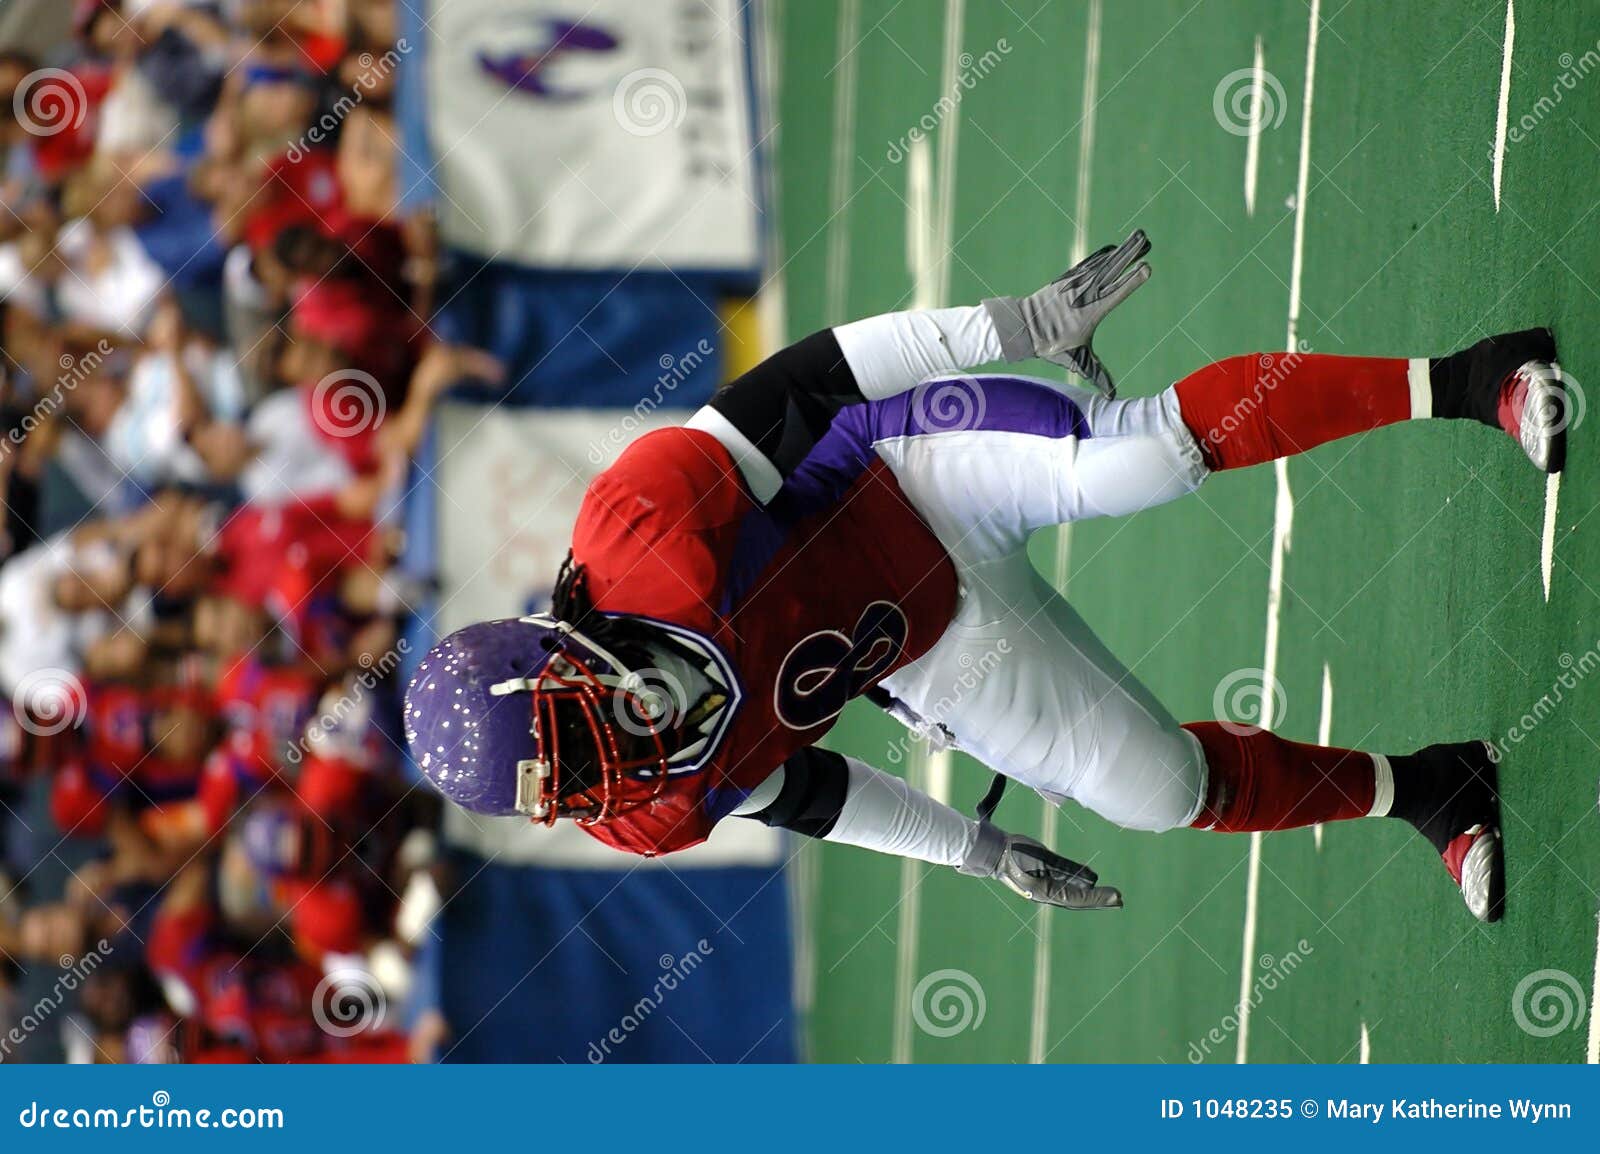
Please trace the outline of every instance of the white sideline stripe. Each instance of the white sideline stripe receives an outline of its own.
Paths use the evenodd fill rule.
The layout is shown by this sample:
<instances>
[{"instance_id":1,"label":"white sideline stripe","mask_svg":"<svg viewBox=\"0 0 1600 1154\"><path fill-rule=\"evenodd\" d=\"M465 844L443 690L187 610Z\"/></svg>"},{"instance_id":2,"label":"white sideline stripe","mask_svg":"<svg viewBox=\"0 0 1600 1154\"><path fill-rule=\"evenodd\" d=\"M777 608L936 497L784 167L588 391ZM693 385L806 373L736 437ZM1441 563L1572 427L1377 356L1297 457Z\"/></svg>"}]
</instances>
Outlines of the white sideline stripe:
<instances>
[{"instance_id":1,"label":"white sideline stripe","mask_svg":"<svg viewBox=\"0 0 1600 1154\"><path fill-rule=\"evenodd\" d=\"M1507 133L1508 111L1515 29L1514 0L1508 0L1506 11L1503 39L1503 53L1497 111L1496 129L1493 156L1492 185L1496 213L1500 209L1504 153Z\"/></svg>"},{"instance_id":2,"label":"white sideline stripe","mask_svg":"<svg viewBox=\"0 0 1600 1154\"><path fill-rule=\"evenodd\" d=\"M1370 1064L1371 1056L1371 1042L1368 1027L1364 1019L1360 1024L1359 1047L1359 1064Z\"/></svg>"},{"instance_id":3,"label":"white sideline stripe","mask_svg":"<svg viewBox=\"0 0 1600 1154\"><path fill-rule=\"evenodd\" d=\"M1544 600L1548 602L1550 597L1561 473L1548 474L1546 481L1543 529L1542 533L1540 566Z\"/></svg>"},{"instance_id":4,"label":"white sideline stripe","mask_svg":"<svg viewBox=\"0 0 1600 1154\"><path fill-rule=\"evenodd\" d=\"M1258 34L1255 38L1251 96L1251 109L1249 130L1247 135L1244 180L1244 197L1247 215L1253 217L1255 209L1261 128L1262 100L1264 84L1264 57L1262 37Z\"/></svg>"},{"instance_id":5,"label":"white sideline stripe","mask_svg":"<svg viewBox=\"0 0 1600 1154\"><path fill-rule=\"evenodd\" d=\"M849 250L848 209L855 157L854 138L854 120L857 89L857 62L859 53L853 50L859 25L860 0L843 0L839 9L836 31L837 51L846 53L835 82L833 128L834 147L831 159L829 240L826 264L825 306L828 324L843 322L848 300Z\"/></svg>"},{"instance_id":6,"label":"white sideline stripe","mask_svg":"<svg viewBox=\"0 0 1600 1154\"><path fill-rule=\"evenodd\" d=\"M1087 255L1092 162L1101 37L1102 0L1091 0L1087 16L1073 240L1069 264L1075 264ZM1043 1064L1048 1052L1047 1037L1050 1013L1053 945L1052 932L1053 910L1042 903L1036 910L1033 983L1028 1060L1031 1064ZM1053 569L1054 586L1064 593L1070 575L1071 523L1058 526ZM1054 848L1059 811L1048 799L1042 799L1041 841Z\"/></svg>"},{"instance_id":7,"label":"white sideline stripe","mask_svg":"<svg viewBox=\"0 0 1600 1154\"><path fill-rule=\"evenodd\" d=\"M1410 419L1428 419L1432 417L1432 400L1428 357L1408 359L1408 383L1410 399Z\"/></svg>"},{"instance_id":8,"label":"white sideline stripe","mask_svg":"<svg viewBox=\"0 0 1600 1154\"><path fill-rule=\"evenodd\" d=\"M1323 672L1317 743L1326 747L1331 744L1331 735L1333 692L1330 664L1325 661ZM1323 845L1324 825L1319 822L1312 826L1315 849L1320 853Z\"/></svg>"},{"instance_id":9,"label":"white sideline stripe","mask_svg":"<svg viewBox=\"0 0 1600 1154\"><path fill-rule=\"evenodd\" d=\"M916 308L939 308L948 292L960 107L958 103L940 127L936 203L932 203L926 148L920 161L914 149L908 159L908 268L912 276ZM912 994L916 975L920 930L920 884L927 865L910 858L902 860L898 924L892 1061L909 1064L913 1057ZM964 23L964 0L946 0L941 92L951 92L958 82L959 55ZM912 784L925 789L941 780L945 797L949 794L950 753L930 756L925 745L918 743L907 760L907 776Z\"/></svg>"},{"instance_id":10,"label":"white sideline stripe","mask_svg":"<svg viewBox=\"0 0 1600 1154\"><path fill-rule=\"evenodd\" d=\"M1586 1057L1587 1064L1600 1064L1600 919L1597 919L1597 939L1595 968L1589 1008L1589 1020Z\"/></svg>"},{"instance_id":11,"label":"white sideline stripe","mask_svg":"<svg viewBox=\"0 0 1600 1154\"><path fill-rule=\"evenodd\" d=\"M1311 0L1310 6L1296 198L1289 308L1285 349L1296 350L1301 294L1306 204L1309 185L1309 157L1317 48L1320 25L1320 0ZM1277 492L1274 516L1273 549L1269 579L1266 637L1262 679L1270 702L1277 669L1285 555L1289 547L1294 509L1285 459L1274 461ZM1236 1059L1239 1064L1248 1061L1251 990L1255 960L1262 842L1260 833L1251 834L1241 969Z\"/></svg>"}]
</instances>

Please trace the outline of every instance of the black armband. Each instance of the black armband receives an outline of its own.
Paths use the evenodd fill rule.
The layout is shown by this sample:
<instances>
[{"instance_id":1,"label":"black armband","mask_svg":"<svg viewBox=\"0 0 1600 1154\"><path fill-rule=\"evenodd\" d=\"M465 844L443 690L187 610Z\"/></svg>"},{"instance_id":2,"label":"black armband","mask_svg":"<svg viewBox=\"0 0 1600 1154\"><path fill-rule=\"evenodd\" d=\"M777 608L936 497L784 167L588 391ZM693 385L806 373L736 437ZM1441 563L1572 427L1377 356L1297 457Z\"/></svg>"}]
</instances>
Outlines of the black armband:
<instances>
[{"instance_id":1,"label":"black armband","mask_svg":"<svg viewBox=\"0 0 1600 1154\"><path fill-rule=\"evenodd\" d=\"M865 400L831 328L813 334L775 354L719 391L709 403L787 477L826 431L838 409Z\"/></svg>"},{"instance_id":2,"label":"black armband","mask_svg":"<svg viewBox=\"0 0 1600 1154\"><path fill-rule=\"evenodd\" d=\"M769 826L784 828L808 837L823 838L833 829L845 802L849 781L849 768L846 759L838 753L809 746L791 756L783 765L784 780L777 797L761 811L744 815L760 821Z\"/></svg>"}]
</instances>

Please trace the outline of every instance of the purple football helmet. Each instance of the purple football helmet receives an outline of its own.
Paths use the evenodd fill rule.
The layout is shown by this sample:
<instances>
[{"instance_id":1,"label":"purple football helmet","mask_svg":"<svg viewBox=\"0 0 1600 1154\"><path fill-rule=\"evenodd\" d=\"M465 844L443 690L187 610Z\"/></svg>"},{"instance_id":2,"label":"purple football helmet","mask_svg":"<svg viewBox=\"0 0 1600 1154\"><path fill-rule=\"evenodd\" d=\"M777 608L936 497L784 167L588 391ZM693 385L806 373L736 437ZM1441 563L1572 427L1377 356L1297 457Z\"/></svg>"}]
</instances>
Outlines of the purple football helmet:
<instances>
[{"instance_id":1,"label":"purple football helmet","mask_svg":"<svg viewBox=\"0 0 1600 1154\"><path fill-rule=\"evenodd\" d=\"M469 811L492 815L524 815L547 825L564 816L592 825L656 800L671 774L700 769L725 730L739 697L731 671L713 645L693 633L655 622L665 645L688 655L710 689L693 702L680 680L660 669L634 669L584 633L548 614L472 624L448 636L423 659L407 690L404 711L405 734L418 767L444 795Z\"/></svg>"}]
</instances>

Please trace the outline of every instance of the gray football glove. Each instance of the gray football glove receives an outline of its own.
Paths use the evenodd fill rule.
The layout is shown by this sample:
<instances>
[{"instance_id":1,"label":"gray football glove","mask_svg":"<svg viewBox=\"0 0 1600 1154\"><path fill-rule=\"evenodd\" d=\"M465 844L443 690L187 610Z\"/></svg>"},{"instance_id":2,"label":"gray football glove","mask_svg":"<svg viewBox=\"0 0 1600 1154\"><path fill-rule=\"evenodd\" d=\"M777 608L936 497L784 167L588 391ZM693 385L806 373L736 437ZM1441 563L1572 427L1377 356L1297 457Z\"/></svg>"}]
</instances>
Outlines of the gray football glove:
<instances>
[{"instance_id":1,"label":"gray football glove","mask_svg":"<svg viewBox=\"0 0 1600 1154\"><path fill-rule=\"evenodd\" d=\"M1090 382L1109 398L1116 395L1112 378L1092 349L1092 337L1099 322L1149 278L1151 267L1142 260L1152 245L1142 230L1136 230L1119 246L1107 246L1086 257L1049 284L1029 296L992 298L982 301L999 333L1003 355L1008 362L1038 357L1069 368Z\"/></svg>"},{"instance_id":2,"label":"gray football glove","mask_svg":"<svg viewBox=\"0 0 1600 1154\"><path fill-rule=\"evenodd\" d=\"M1034 839L1007 833L988 821L981 821L974 844L958 870L961 874L997 879L1024 898L1068 909L1100 909L1119 908L1123 905L1121 893L1116 888L1096 886L1097 876L1094 871L1053 852Z\"/></svg>"}]
</instances>

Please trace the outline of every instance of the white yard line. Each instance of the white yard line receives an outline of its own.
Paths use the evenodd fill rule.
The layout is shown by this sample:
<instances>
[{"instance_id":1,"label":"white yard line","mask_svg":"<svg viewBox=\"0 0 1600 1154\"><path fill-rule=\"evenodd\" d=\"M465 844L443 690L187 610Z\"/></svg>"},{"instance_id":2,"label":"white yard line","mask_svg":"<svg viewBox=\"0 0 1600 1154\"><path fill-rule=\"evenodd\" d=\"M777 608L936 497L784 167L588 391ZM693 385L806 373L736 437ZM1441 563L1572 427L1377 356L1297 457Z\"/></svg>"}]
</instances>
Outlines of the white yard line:
<instances>
[{"instance_id":1,"label":"white yard line","mask_svg":"<svg viewBox=\"0 0 1600 1154\"><path fill-rule=\"evenodd\" d=\"M1557 519L1558 499L1561 477L1560 473L1547 475L1540 565L1544 599L1548 603L1550 596Z\"/></svg>"},{"instance_id":2,"label":"white yard line","mask_svg":"<svg viewBox=\"0 0 1600 1154\"><path fill-rule=\"evenodd\" d=\"M1504 153L1507 134L1509 95L1510 90L1515 29L1514 0L1508 0L1503 35L1503 53L1497 111L1495 139L1493 153L1492 186L1496 213L1500 209Z\"/></svg>"},{"instance_id":3,"label":"white yard line","mask_svg":"<svg viewBox=\"0 0 1600 1154\"><path fill-rule=\"evenodd\" d=\"M833 150L831 159L829 236L826 266L825 307L827 323L841 323L848 319L844 314L848 300L849 252L848 206L855 165L854 122L857 87L857 61L860 54L849 47L856 44L859 21L860 0L843 0L839 7L836 37L837 51L848 53L840 65L835 83L833 117Z\"/></svg>"},{"instance_id":4,"label":"white yard line","mask_svg":"<svg viewBox=\"0 0 1600 1154\"><path fill-rule=\"evenodd\" d=\"M1285 349L1297 349L1303 263L1306 200L1309 188L1310 148L1317 46L1320 27L1320 0L1311 0L1307 43L1288 318ZM1275 504L1273 547L1269 576L1266 639L1263 662L1263 700L1270 703L1276 683L1285 556L1290 544L1293 504L1285 459L1275 461L1277 497ZM1242 1063L1248 1060L1251 989L1255 961L1262 841L1260 833L1252 833L1251 840L1242 951L1236 1061ZM1272 718L1264 715L1262 720L1270 724Z\"/></svg>"},{"instance_id":5,"label":"white yard line","mask_svg":"<svg viewBox=\"0 0 1600 1154\"><path fill-rule=\"evenodd\" d=\"M1324 662L1317 744L1328 747L1331 743L1331 734L1333 695L1330 664ZM1323 845L1324 831L1324 823L1318 822L1312 826L1315 848L1320 853Z\"/></svg>"},{"instance_id":6,"label":"white yard line","mask_svg":"<svg viewBox=\"0 0 1600 1154\"><path fill-rule=\"evenodd\" d=\"M1600 920L1597 920L1597 933L1596 956L1593 982L1589 1007L1589 1023L1587 1040L1586 1061L1590 1064L1600 1063Z\"/></svg>"},{"instance_id":7,"label":"white yard line","mask_svg":"<svg viewBox=\"0 0 1600 1154\"><path fill-rule=\"evenodd\" d=\"M1366 1022L1362 1021L1360 1026L1359 1045L1359 1064L1370 1064L1371 1056L1371 1044L1369 1031Z\"/></svg>"},{"instance_id":8,"label":"white yard line","mask_svg":"<svg viewBox=\"0 0 1600 1154\"><path fill-rule=\"evenodd\" d=\"M938 301L941 306L948 300L951 269L952 230L956 196L955 183L960 121L960 105L955 105L939 129L938 179L937 188L937 245ZM944 51L941 73L941 96L956 91L960 81L960 48L963 36L965 0L946 0Z\"/></svg>"},{"instance_id":9,"label":"white yard line","mask_svg":"<svg viewBox=\"0 0 1600 1154\"><path fill-rule=\"evenodd\" d=\"M1052 907L1040 903L1035 912L1034 976L1032 992L1028 1060L1029 1064L1042 1064L1048 1053L1047 1041L1050 1010L1052 954ZM1040 838L1046 846L1054 846L1059 812L1050 802L1043 801Z\"/></svg>"},{"instance_id":10,"label":"white yard line","mask_svg":"<svg viewBox=\"0 0 1600 1154\"><path fill-rule=\"evenodd\" d=\"M909 1064L913 1057L913 1016L911 1001L916 979L920 925L921 883L927 864L914 858L902 858L901 863L900 893L896 933L897 948L895 978L894 1032L891 1059L895 1064ZM907 775L913 785L918 785L920 776L914 763L908 764Z\"/></svg>"},{"instance_id":11,"label":"white yard line","mask_svg":"<svg viewBox=\"0 0 1600 1154\"><path fill-rule=\"evenodd\" d=\"M1251 97L1251 121L1247 137L1244 179L1244 194L1247 216L1253 217L1255 209L1263 103L1264 81L1264 54L1262 37L1258 34L1255 39Z\"/></svg>"},{"instance_id":12,"label":"white yard line","mask_svg":"<svg viewBox=\"0 0 1600 1154\"><path fill-rule=\"evenodd\" d=\"M1078 161L1073 245L1070 264L1084 259L1088 252L1088 217L1090 206L1090 180L1098 89L1102 9L1101 0L1091 0L1088 15Z\"/></svg>"},{"instance_id":13,"label":"white yard line","mask_svg":"<svg viewBox=\"0 0 1600 1154\"><path fill-rule=\"evenodd\" d=\"M936 178L931 179L926 140L914 142L907 168L908 233L907 238L908 267L913 283L914 308L935 308L943 304L948 295L959 115L957 104L940 126ZM902 861L898 923L892 1061L908 1064L913 1057L912 992L915 984L920 932L920 885L926 864L908 858ZM938 789L937 797L947 801L950 791L951 754L930 755L925 745L917 745L908 760L907 775L915 786ZM944 49L940 94L952 92L959 82L960 52L964 22L964 0L946 0ZM938 192L929 203L934 184Z\"/></svg>"},{"instance_id":14,"label":"white yard line","mask_svg":"<svg viewBox=\"0 0 1600 1154\"><path fill-rule=\"evenodd\" d=\"M1091 0L1087 17L1073 236L1069 264L1075 264L1087 255L1092 163L1101 38L1102 0ZM1048 1052L1047 1041L1051 999L1052 955L1052 907L1040 904L1035 913L1035 951L1028 1062L1042 1064ZM1065 592L1070 574L1071 524L1058 526L1052 580L1058 590ZM1042 799L1041 839L1046 845L1054 846L1059 814L1055 804Z\"/></svg>"}]
</instances>

